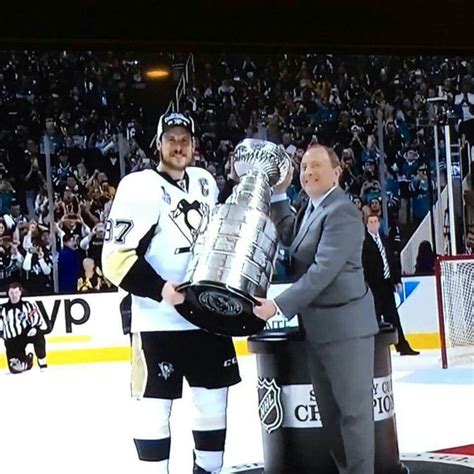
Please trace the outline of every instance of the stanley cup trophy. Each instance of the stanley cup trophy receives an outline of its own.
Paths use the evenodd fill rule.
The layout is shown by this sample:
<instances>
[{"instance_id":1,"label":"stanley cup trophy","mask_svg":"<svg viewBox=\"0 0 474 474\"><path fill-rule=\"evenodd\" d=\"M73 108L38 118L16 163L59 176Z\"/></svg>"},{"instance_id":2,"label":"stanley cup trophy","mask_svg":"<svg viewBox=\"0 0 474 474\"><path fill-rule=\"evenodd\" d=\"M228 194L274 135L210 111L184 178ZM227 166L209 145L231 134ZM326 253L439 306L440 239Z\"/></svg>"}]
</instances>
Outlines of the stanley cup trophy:
<instances>
[{"instance_id":1,"label":"stanley cup trophy","mask_svg":"<svg viewBox=\"0 0 474 474\"><path fill-rule=\"evenodd\" d=\"M185 303L175 306L181 315L197 326L214 333L229 336L243 336L256 333L263 329L265 322L253 315L253 308L257 301L254 297L265 297L270 284L277 253L278 239L276 228L270 217L271 188L284 180L290 165L290 159L283 149L267 140L244 139L235 149L234 169L241 180L225 203L216 207L205 230L197 235L183 285L178 288L186 294Z\"/></svg>"}]
</instances>

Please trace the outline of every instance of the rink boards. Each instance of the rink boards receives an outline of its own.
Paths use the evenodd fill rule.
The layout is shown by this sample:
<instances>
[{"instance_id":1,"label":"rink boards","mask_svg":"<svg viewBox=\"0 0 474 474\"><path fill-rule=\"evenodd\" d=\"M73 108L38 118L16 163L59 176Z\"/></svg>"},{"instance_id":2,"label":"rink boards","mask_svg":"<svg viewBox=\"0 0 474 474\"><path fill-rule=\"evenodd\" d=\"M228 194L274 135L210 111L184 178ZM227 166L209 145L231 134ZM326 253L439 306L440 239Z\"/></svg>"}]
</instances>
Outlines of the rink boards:
<instances>
[{"instance_id":1,"label":"rink boards","mask_svg":"<svg viewBox=\"0 0 474 474\"><path fill-rule=\"evenodd\" d=\"M50 322L52 330L47 336L48 364L70 364L130 360L129 339L122 332L119 304L125 294L121 292L108 293L67 295L59 295L27 298L35 301L43 314ZM438 328L438 321L435 284L435 278L432 276L403 278L403 292L397 296L400 316L405 333L412 346L418 349L434 349L440 347ZM234 338L238 355L248 355L246 338ZM296 324L296 318L289 322L275 318L271 321L272 329ZM290 285L276 284L270 288L269 296L274 297ZM6 367L3 344L0 344L0 367Z\"/></svg>"}]
</instances>

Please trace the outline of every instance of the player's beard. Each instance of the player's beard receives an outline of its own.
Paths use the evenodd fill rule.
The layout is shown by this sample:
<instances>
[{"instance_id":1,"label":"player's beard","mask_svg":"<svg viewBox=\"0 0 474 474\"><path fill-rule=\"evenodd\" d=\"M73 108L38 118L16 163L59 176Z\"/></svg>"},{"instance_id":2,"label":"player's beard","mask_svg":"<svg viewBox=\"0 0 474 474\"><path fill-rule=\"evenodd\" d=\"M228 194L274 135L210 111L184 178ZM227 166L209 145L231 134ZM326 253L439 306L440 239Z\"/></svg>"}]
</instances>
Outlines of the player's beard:
<instances>
[{"instance_id":1,"label":"player's beard","mask_svg":"<svg viewBox=\"0 0 474 474\"><path fill-rule=\"evenodd\" d=\"M165 156L163 153L161 157L161 161L164 166L174 171L183 171L191 164L193 157L191 156L180 155L178 156Z\"/></svg>"}]
</instances>

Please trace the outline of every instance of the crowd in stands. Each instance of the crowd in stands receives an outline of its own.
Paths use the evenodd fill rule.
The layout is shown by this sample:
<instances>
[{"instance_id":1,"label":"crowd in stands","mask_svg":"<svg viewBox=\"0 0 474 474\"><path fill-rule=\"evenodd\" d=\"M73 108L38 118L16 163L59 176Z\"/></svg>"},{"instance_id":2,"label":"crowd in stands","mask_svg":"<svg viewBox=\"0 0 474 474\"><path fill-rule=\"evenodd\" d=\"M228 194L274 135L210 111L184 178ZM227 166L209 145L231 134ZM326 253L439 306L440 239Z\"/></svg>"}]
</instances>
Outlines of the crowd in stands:
<instances>
[{"instance_id":1,"label":"crowd in stands","mask_svg":"<svg viewBox=\"0 0 474 474\"><path fill-rule=\"evenodd\" d=\"M377 111L382 110L384 136L383 141L387 171L386 184L388 216L384 216L394 238L399 241L398 224L418 224L425 217L430 205L430 180L435 178L435 154L431 123L445 123L452 116L455 130L474 117L473 71L474 59L431 57L355 56L283 54L279 55L223 55L219 58L195 54L196 73L194 81L190 82L182 108L194 115L200 127L199 146L195 161L217 173L220 183L227 178L234 146L244 137L266 139L282 145L292 157L297 166L306 148L314 142L335 147L343 166L342 186L365 215L369 212L381 213L381 183L379 179L379 146L377 134ZM301 190L297 171L289 194L297 205ZM439 148L441 163L445 157L445 145L442 134ZM434 102L431 119L428 98L446 98L441 102Z\"/></svg>"},{"instance_id":2,"label":"crowd in stands","mask_svg":"<svg viewBox=\"0 0 474 474\"><path fill-rule=\"evenodd\" d=\"M51 234L56 236L59 292L69 293L109 289L112 285L102 276L100 258L105 231L104 226L106 214L120 177L119 149L122 145L128 170L138 161L144 159L145 153L137 143L143 131L143 111L128 98L128 93L142 82L139 63L131 54L120 55L109 53L100 59L90 52L59 52L5 51L0 54L0 283L2 291L10 281L20 281L30 294L47 294L53 291L53 267ZM48 199L44 141L45 133L49 139L52 161L53 203ZM51 205L54 222L50 222ZM125 136L121 141L119 131Z\"/></svg>"},{"instance_id":3,"label":"crowd in stands","mask_svg":"<svg viewBox=\"0 0 474 474\"><path fill-rule=\"evenodd\" d=\"M232 177L233 148L244 137L265 139L283 145L297 166L309 144L319 143L335 147L343 166L341 185L364 214L377 213L386 221L393 243L400 245L399 225L416 224L423 219L430 205L430 180L435 178L434 148L428 98L443 97L447 100L434 107L434 119L440 123L457 116L455 129L459 130L474 117L473 71L474 59L431 57L351 56L316 54L194 55L195 72L191 74L179 108L193 116L199 128L196 140L195 164L210 169L223 191ZM29 50L0 52L0 285L3 289L10 281L20 281L31 294L51 293L52 287L51 234L56 236L60 292L95 291L112 288L100 270L100 255L105 232L104 222L121 175L119 152L125 157L126 173L148 166L156 151L142 144L152 141L144 132L157 124L148 124L142 110L128 98L131 89L143 86L139 55L108 53L99 56L90 52L37 52ZM383 217L379 174L380 154L377 133L377 113L380 109L383 115L388 215ZM50 139L53 162L52 178L54 189L53 203L48 200L43 141L44 133ZM297 169L289 193L295 208L302 198ZM438 149L442 161L445 151L442 135ZM54 223L50 223L50 204L53 208Z\"/></svg>"}]
</instances>

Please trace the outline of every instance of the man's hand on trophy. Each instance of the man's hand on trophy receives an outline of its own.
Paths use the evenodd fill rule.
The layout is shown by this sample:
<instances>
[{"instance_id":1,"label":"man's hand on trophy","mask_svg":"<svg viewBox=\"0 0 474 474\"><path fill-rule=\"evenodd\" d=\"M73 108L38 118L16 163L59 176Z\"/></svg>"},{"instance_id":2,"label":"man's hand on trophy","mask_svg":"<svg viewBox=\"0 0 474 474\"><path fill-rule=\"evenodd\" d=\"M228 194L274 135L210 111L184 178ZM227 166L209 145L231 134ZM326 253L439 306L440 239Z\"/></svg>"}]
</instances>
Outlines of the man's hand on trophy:
<instances>
[{"instance_id":1,"label":"man's hand on trophy","mask_svg":"<svg viewBox=\"0 0 474 474\"><path fill-rule=\"evenodd\" d=\"M176 290L178 284L173 282L167 281L163 287L161 295L164 301L170 305L175 306L184 302L185 298L184 294Z\"/></svg>"},{"instance_id":2,"label":"man's hand on trophy","mask_svg":"<svg viewBox=\"0 0 474 474\"><path fill-rule=\"evenodd\" d=\"M273 300L255 297L255 299L261 304L254 306L253 313L259 318L265 321L273 317L277 314L277 308L273 301Z\"/></svg>"},{"instance_id":3,"label":"man's hand on trophy","mask_svg":"<svg viewBox=\"0 0 474 474\"><path fill-rule=\"evenodd\" d=\"M274 194L285 194L292 181L293 177L294 170L294 166L292 163L289 168L286 176L282 182L274 187Z\"/></svg>"}]
</instances>

